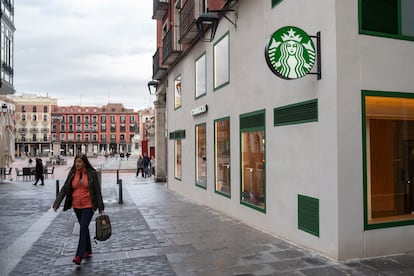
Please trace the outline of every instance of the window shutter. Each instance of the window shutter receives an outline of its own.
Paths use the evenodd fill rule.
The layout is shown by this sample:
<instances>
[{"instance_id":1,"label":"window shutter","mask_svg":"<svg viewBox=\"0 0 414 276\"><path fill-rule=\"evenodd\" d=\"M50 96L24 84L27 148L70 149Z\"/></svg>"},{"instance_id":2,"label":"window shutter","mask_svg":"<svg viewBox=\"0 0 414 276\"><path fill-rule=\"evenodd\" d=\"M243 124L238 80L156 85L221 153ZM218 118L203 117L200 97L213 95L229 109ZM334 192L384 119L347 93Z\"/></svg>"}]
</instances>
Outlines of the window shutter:
<instances>
[{"instance_id":1,"label":"window shutter","mask_svg":"<svg viewBox=\"0 0 414 276\"><path fill-rule=\"evenodd\" d=\"M318 237L319 237L319 200L316 198L309 197L302 195L298 195L298 229L302 230Z\"/></svg>"}]
</instances>

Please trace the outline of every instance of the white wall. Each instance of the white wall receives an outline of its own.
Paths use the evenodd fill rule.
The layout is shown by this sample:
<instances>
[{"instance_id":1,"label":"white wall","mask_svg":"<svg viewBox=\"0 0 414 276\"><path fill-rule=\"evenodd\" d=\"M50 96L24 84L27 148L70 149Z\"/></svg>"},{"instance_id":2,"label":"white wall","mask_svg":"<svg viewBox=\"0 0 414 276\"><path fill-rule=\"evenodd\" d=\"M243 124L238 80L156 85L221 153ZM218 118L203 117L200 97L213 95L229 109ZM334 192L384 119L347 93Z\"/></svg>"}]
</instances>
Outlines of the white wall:
<instances>
[{"instance_id":1,"label":"white wall","mask_svg":"<svg viewBox=\"0 0 414 276\"><path fill-rule=\"evenodd\" d=\"M276 8L271 9L271 0L258 1L238 1L237 28L222 18L214 43L200 42L172 71L169 77L167 91L168 133L182 128L186 130L186 138L182 140L183 156L183 173L181 182L174 178L174 140L168 140L168 187L201 203L228 214L246 223L336 259L344 259L393 253L414 248L414 226L363 231L363 186L361 114L361 89L407 92L414 92L414 42L358 35L358 0L313 0L282 1ZM313 74L293 81L279 79L269 70L264 57L264 47L269 36L278 29L289 25L298 26L312 36L321 31L322 51L322 79L318 80ZM240 141L239 114L266 109L266 214L240 204ZM230 115L231 133L231 199L214 193L214 120ZM305 101L318 98L318 122L273 127L273 108ZM230 31L230 84L213 92L213 45L226 31ZM297 194L318 198L320 206L320 238L297 229ZM200 123L207 123L207 163L208 185L206 190L195 186L195 144L194 127ZM196 100L194 94L194 61L206 51L207 71L207 95ZM173 82L181 74L183 96L181 109L173 109L174 98ZM208 112L197 116L191 116L191 109L208 103ZM233 19L235 14L227 13Z\"/></svg>"},{"instance_id":2,"label":"white wall","mask_svg":"<svg viewBox=\"0 0 414 276\"><path fill-rule=\"evenodd\" d=\"M414 45L413 41L408 41L363 35L358 35L358 0L346 1L336 1L337 21L338 85L338 102L337 106L338 114L338 158L339 222L339 259L374 256L395 253L414 249L414 235L413 226L408 226L364 231L363 216L364 207L363 202L363 182L362 139L361 90L371 90L405 92L414 92L414 80L412 72L414 71Z\"/></svg>"},{"instance_id":3,"label":"white wall","mask_svg":"<svg viewBox=\"0 0 414 276\"><path fill-rule=\"evenodd\" d=\"M170 74L169 83L173 83L175 77L181 74L183 95L181 108L175 111L172 106L174 100L172 85L168 89L168 104L169 132L179 129L186 129L186 138L182 140L183 152L183 172L182 181L177 181L174 177L174 140L169 140L168 184L170 188L188 196L197 201L229 214L251 225L318 251L335 258L337 257L337 202L336 103L336 60L327 56L335 56L335 27L334 16L324 16L334 12L335 4L328 0L312 1L301 0L293 2L285 1L272 10L270 1L239 1L237 29L224 19L220 23L215 42L226 32L230 31L230 51L231 67L230 84L213 93L212 75L213 71L213 43L199 43L185 59ZM278 29L287 25L294 25L303 29L311 35L315 35L320 30L322 34L323 64L323 79L318 81L315 75L310 75L298 80L290 81L279 79L269 70L264 57L264 47L269 36ZM240 204L239 199L240 191L239 114L266 109L266 214ZM231 116L231 199L227 198L214 193L214 157L213 125L214 119ZM273 127L273 108L318 98L319 106L319 122L279 127ZM320 238L299 230L297 226L297 199L298 193L320 199ZM194 145L194 125L207 122L207 136L208 190L201 189L195 186L194 164L195 160ZM194 62L204 51L206 52L208 84L207 95L194 101ZM207 103L209 107L207 114L191 117L191 109Z\"/></svg>"}]
</instances>

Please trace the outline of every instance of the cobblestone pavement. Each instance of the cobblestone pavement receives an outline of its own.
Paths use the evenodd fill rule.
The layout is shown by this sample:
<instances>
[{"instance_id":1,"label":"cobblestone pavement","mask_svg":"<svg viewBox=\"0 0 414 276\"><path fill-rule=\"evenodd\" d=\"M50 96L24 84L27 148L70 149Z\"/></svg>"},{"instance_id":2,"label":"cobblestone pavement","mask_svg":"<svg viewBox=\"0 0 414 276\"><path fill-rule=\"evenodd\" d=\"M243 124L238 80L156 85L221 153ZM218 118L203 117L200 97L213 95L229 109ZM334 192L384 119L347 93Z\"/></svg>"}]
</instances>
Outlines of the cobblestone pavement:
<instances>
[{"instance_id":1,"label":"cobblestone pavement","mask_svg":"<svg viewBox=\"0 0 414 276\"><path fill-rule=\"evenodd\" d=\"M354 260L347 262L337 262L298 247L248 226L205 206L198 205L168 189L164 183L156 183L150 178L135 177L135 173L121 171L120 177L123 181L123 204L119 204L119 187L116 183L116 173L102 173L102 183L106 214L110 215L114 233L109 240L92 245L93 255L89 260L84 260L81 266L77 266L72 263L78 240L79 227L72 210L63 213L61 207L56 214L51 208L56 192L56 179L62 185L68 169L74 162L69 161L67 166L57 168L55 176L46 180L45 186L33 186L31 181L9 181L0 185L0 275L184 275L372 275L414 275L414 252L376 258ZM119 161L109 160L104 167L119 167ZM133 167L136 161L123 162L122 167ZM95 232L94 218L90 226L91 236ZM103 160L94 160L96 166Z\"/></svg>"}]
</instances>

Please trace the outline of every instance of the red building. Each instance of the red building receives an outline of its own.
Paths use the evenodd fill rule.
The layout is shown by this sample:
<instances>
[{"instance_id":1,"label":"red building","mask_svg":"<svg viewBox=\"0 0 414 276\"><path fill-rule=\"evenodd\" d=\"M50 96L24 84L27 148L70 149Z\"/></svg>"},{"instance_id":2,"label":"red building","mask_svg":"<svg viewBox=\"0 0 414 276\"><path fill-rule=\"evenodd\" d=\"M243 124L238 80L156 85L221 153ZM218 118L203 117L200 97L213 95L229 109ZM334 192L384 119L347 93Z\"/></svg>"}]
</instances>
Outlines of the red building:
<instances>
[{"instance_id":1,"label":"red building","mask_svg":"<svg viewBox=\"0 0 414 276\"><path fill-rule=\"evenodd\" d=\"M72 155L80 153L84 153L90 155L95 155L101 153L118 153L131 151L131 138L140 132L139 123L139 113L131 109L124 108L123 104L117 103L110 103L101 107L91 106L53 106L51 116L52 116L51 131L54 155L56 155L55 151L60 151L60 154L67 155Z\"/></svg>"}]
</instances>

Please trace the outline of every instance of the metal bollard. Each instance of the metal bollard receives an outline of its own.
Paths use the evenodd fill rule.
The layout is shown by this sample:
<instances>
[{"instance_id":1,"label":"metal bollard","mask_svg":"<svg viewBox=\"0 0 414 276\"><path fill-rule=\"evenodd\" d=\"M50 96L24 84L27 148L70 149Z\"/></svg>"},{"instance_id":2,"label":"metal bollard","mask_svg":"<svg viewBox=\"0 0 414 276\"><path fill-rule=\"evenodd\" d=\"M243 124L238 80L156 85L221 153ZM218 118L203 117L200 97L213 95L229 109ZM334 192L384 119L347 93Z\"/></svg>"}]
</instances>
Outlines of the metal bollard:
<instances>
[{"instance_id":1,"label":"metal bollard","mask_svg":"<svg viewBox=\"0 0 414 276\"><path fill-rule=\"evenodd\" d=\"M122 187L122 179L119 179L117 183L119 184L119 204L123 204L123 200Z\"/></svg>"},{"instance_id":2,"label":"metal bollard","mask_svg":"<svg viewBox=\"0 0 414 276\"><path fill-rule=\"evenodd\" d=\"M59 180L56 180L56 198L59 192Z\"/></svg>"}]
</instances>

